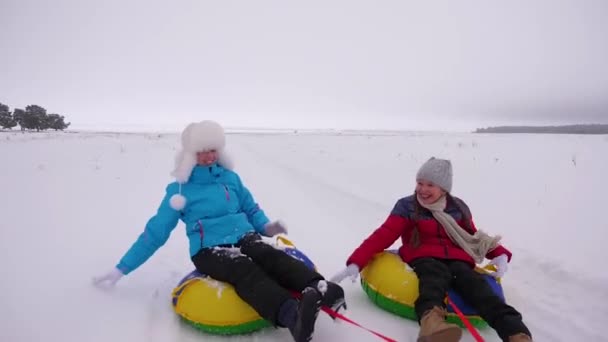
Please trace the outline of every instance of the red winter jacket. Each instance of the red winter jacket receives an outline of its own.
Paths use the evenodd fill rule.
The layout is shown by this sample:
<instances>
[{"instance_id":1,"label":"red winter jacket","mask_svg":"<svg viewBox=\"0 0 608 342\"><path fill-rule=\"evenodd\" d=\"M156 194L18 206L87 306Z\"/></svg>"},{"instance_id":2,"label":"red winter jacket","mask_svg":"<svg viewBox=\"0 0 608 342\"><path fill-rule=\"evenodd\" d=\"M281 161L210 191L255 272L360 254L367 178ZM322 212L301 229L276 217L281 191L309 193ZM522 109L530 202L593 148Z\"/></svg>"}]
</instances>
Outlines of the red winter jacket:
<instances>
[{"instance_id":1,"label":"red winter jacket","mask_svg":"<svg viewBox=\"0 0 608 342\"><path fill-rule=\"evenodd\" d=\"M347 261L347 265L354 263L362 270L375 254L383 251L392 245L397 238L401 237L402 245L399 249L399 253L403 261L407 263L422 257L433 257L443 259L461 260L475 266L475 260L451 240L441 225L434 218L429 210L421 206L417 202L415 194L398 200L387 220L368 237L352 254ZM445 211L453 217L460 226L466 229L465 219L471 216L468 206L461 200L453 196L448 199ZM506 254L510 262L512 253L500 245L487 254L486 258L491 259L502 254ZM410 245L410 238L414 230L416 220L419 233L420 243L418 247ZM476 229L472 219L470 219L470 233L474 233ZM417 214L415 208L419 208Z\"/></svg>"}]
</instances>

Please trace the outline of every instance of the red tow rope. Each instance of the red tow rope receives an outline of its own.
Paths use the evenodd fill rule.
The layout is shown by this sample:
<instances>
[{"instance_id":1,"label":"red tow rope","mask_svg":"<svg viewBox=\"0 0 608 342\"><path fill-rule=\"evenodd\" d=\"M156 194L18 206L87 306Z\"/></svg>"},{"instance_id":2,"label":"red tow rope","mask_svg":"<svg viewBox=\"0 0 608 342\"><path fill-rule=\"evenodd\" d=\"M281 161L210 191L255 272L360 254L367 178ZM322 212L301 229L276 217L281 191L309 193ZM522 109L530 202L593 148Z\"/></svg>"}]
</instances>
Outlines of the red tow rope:
<instances>
[{"instance_id":1,"label":"red tow rope","mask_svg":"<svg viewBox=\"0 0 608 342\"><path fill-rule=\"evenodd\" d=\"M365 330L371 333L385 341L390 342L397 342L397 341L379 333L367 328L343 315L326 306L321 307L321 309L330 316L334 318L338 318L342 320ZM473 337L475 338L476 342L484 342L484 340L478 332L472 325L468 319L464 315L461 311L454 303L448 295L447 300Z\"/></svg>"},{"instance_id":2,"label":"red tow rope","mask_svg":"<svg viewBox=\"0 0 608 342\"><path fill-rule=\"evenodd\" d=\"M453 302L449 296L447 296L448 303L450 304L458 316L464 324L469 332L471 333L477 342L484 342L484 340L474 327L472 325L470 322L464 315L461 311Z\"/></svg>"},{"instance_id":3,"label":"red tow rope","mask_svg":"<svg viewBox=\"0 0 608 342\"><path fill-rule=\"evenodd\" d=\"M363 326L357 323L343 315L339 313L328 307L323 306L322 309L325 312L329 315L334 318L338 318L351 324L361 328L367 331L388 342L397 342L396 340L392 339L374 331Z\"/></svg>"}]
</instances>

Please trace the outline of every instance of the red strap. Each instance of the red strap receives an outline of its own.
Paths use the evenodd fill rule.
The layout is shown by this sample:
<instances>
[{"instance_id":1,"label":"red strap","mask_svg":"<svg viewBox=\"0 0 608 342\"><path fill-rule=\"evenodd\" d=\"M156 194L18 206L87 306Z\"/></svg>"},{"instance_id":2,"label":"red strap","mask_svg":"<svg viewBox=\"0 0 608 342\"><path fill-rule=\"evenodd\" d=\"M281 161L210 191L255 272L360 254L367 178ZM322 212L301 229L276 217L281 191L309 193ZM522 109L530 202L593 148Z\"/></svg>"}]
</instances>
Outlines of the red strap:
<instances>
[{"instance_id":1,"label":"red strap","mask_svg":"<svg viewBox=\"0 0 608 342\"><path fill-rule=\"evenodd\" d=\"M361 325L348 318L328 307L322 306L322 310L332 317L341 319L342 320L361 328L377 336L385 341L390 342L397 342L396 340L392 339L374 331L364 327Z\"/></svg>"},{"instance_id":2,"label":"red strap","mask_svg":"<svg viewBox=\"0 0 608 342\"><path fill-rule=\"evenodd\" d=\"M458 316L464 324L468 330L473 336L477 342L484 342L484 340L474 327L472 325L470 322L453 302L449 296L447 296L448 303L450 304Z\"/></svg>"}]
</instances>

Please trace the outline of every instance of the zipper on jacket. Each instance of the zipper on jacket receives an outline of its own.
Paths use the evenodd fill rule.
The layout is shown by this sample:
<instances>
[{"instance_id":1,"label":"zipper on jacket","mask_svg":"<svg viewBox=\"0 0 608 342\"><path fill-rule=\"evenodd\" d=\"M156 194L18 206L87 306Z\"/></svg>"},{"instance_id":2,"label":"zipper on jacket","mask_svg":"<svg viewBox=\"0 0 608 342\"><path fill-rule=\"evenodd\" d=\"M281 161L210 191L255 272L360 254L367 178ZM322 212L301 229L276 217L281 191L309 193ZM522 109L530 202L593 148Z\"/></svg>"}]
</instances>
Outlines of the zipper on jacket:
<instances>
[{"instance_id":1,"label":"zipper on jacket","mask_svg":"<svg viewBox=\"0 0 608 342\"><path fill-rule=\"evenodd\" d=\"M225 192L226 200L229 201L230 201L230 196L228 187L224 184L220 184L223 186Z\"/></svg>"},{"instance_id":2,"label":"zipper on jacket","mask_svg":"<svg viewBox=\"0 0 608 342\"><path fill-rule=\"evenodd\" d=\"M199 221L198 219L197 224L199 228L200 242L200 248L203 248L203 236L204 238L203 226L200 220Z\"/></svg>"},{"instance_id":3,"label":"zipper on jacket","mask_svg":"<svg viewBox=\"0 0 608 342\"><path fill-rule=\"evenodd\" d=\"M441 230L442 228L439 222L437 221L436 220L437 228L437 232L440 243L443 247L444 248L444 252L446 259L448 256L448 246L444 243L444 239L441 236Z\"/></svg>"}]
</instances>

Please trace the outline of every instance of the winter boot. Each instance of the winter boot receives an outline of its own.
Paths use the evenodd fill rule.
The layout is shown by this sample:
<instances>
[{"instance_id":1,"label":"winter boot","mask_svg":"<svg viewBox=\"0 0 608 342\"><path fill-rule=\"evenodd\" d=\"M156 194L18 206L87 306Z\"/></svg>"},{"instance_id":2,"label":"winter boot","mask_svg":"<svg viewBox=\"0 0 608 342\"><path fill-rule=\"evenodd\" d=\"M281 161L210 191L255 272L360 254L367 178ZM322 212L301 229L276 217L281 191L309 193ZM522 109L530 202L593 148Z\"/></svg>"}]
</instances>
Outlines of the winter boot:
<instances>
[{"instance_id":1,"label":"winter boot","mask_svg":"<svg viewBox=\"0 0 608 342\"><path fill-rule=\"evenodd\" d=\"M511 342L532 342L532 338L524 333L518 333L520 334L513 335L509 337L508 341Z\"/></svg>"},{"instance_id":2,"label":"winter boot","mask_svg":"<svg viewBox=\"0 0 608 342\"><path fill-rule=\"evenodd\" d=\"M420 329L418 342L455 342L460 341L462 334L461 328L454 324L445 323L446 313L445 309L436 306L424 313L420 321Z\"/></svg>"},{"instance_id":3,"label":"winter boot","mask_svg":"<svg viewBox=\"0 0 608 342\"><path fill-rule=\"evenodd\" d=\"M314 332L314 327L321 305L321 295L315 288L307 287L302 292L302 296L299 302L297 310L297 318L295 322L292 326L288 326L288 328L293 337L296 342L307 342L311 340Z\"/></svg>"},{"instance_id":4,"label":"winter boot","mask_svg":"<svg viewBox=\"0 0 608 342\"><path fill-rule=\"evenodd\" d=\"M310 286L316 288L322 296L321 305L329 308L337 312L342 308L346 309L346 305L344 295L344 291L341 286L335 283L329 281L323 280L313 282Z\"/></svg>"}]
</instances>

